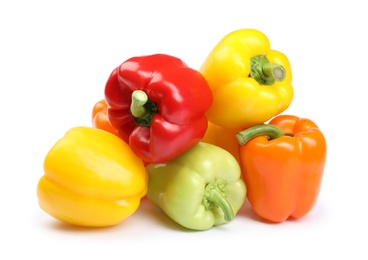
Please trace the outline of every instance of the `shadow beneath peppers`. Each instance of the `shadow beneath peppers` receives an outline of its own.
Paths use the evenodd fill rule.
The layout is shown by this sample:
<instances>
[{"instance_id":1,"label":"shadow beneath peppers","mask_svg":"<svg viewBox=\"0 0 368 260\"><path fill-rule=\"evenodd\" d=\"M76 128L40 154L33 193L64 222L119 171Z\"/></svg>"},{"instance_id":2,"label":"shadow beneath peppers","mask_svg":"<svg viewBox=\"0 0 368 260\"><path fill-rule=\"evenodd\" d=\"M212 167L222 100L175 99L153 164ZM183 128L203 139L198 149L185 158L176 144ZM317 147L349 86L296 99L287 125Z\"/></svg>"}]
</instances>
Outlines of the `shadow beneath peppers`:
<instances>
[{"instance_id":1,"label":"shadow beneath peppers","mask_svg":"<svg viewBox=\"0 0 368 260\"><path fill-rule=\"evenodd\" d=\"M260 221L262 219L256 215L256 214L252 209L248 200L245 200L244 204L243 205L239 210L237 214L237 217L246 217L251 219L254 220Z\"/></svg>"},{"instance_id":2,"label":"shadow beneath peppers","mask_svg":"<svg viewBox=\"0 0 368 260\"><path fill-rule=\"evenodd\" d=\"M82 233L89 232L103 231L107 230L115 228L113 227L115 226L101 227L87 227L74 225L66 223L59 221L55 221L49 226L52 228L59 231L70 232L84 232Z\"/></svg>"},{"instance_id":3,"label":"shadow beneath peppers","mask_svg":"<svg viewBox=\"0 0 368 260\"><path fill-rule=\"evenodd\" d=\"M152 222L158 225L175 231L186 232L195 232L195 230L186 229L186 228L180 225L167 216L161 209L157 207L146 197L143 197L137 211L130 216L125 220L122 221L122 222L112 226L102 227L87 227L70 224L54 219L46 224L48 228L63 232L86 233L96 233L105 232L111 230L117 229L118 226L122 226L128 222L132 221L134 222L133 218L140 219L143 221L147 221Z\"/></svg>"},{"instance_id":4,"label":"shadow beneath peppers","mask_svg":"<svg viewBox=\"0 0 368 260\"><path fill-rule=\"evenodd\" d=\"M142 202L144 209L144 214L149 216L150 219L157 224L163 227L171 230L190 233L195 232L203 232L200 230L194 230L188 229L182 226L174 221L169 217L160 208L155 206L148 198L144 198ZM258 216L252 209L248 200L246 200L244 204L237 213L236 217L243 218L247 218L260 223L275 225L279 223L277 223L266 220ZM287 221L298 221L291 219ZM221 228L221 225L216 228Z\"/></svg>"},{"instance_id":5,"label":"shadow beneath peppers","mask_svg":"<svg viewBox=\"0 0 368 260\"><path fill-rule=\"evenodd\" d=\"M191 230L184 227L177 223L168 216L166 214L163 210L153 204L148 198L143 198L145 199L141 202L145 205L146 210L145 214L150 214L149 218L154 222L163 227L171 230L183 232L200 232L196 230Z\"/></svg>"},{"instance_id":6,"label":"shadow beneath peppers","mask_svg":"<svg viewBox=\"0 0 368 260\"><path fill-rule=\"evenodd\" d=\"M281 222L274 222L264 219L259 216L253 211L251 206L248 200L246 200L246 201L242 207L238 212L237 216L241 217L245 217L257 222L258 222L271 225L280 225ZM302 217L304 218L294 218L290 217L284 221L283 222L288 222L295 223L306 220L306 216Z\"/></svg>"},{"instance_id":7,"label":"shadow beneath peppers","mask_svg":"<svg viewBox=\"0 0 368 260\"><path fill-rule=\"evenodd\" d=\"M138 211L146 210L145 200L149 200L144 197L141 202L137 210L130 216L129 216L121 222L111 226L99 227L88 227L75 225L56 220L49 224L49 227L56 230L66 232L74 232L78 233L79 232L84 233L89 232L93 233L94 232L105 232L109 230L117 229L118 226L121 226L125 224L125 222L130 221L134 216L138 214Z\"/></svg>"},{"instance_id":8,"label":"shadow beneath peppers","mask_svg":"<svg viewBox=\"0 0 368 260\"><path fill-rule=\"evenodd\" d=\"M257 215L253 210L248 200L247 199L242 207L238 212L237 216L241 217L245 217L257 222L260 222L266 224L277 224L277 223L266 220Z\"/></svg>"}]
</instances>

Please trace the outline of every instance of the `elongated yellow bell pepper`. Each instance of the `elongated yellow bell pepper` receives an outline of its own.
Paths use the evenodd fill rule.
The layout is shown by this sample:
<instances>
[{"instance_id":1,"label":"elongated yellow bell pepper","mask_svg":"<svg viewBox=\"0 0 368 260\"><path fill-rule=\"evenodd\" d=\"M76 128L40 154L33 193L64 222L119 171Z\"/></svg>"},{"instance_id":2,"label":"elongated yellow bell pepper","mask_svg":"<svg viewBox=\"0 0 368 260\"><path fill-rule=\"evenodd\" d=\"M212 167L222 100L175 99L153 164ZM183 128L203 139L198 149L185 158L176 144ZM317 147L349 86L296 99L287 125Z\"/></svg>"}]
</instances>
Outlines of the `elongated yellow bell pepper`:
<instances>
[{"instance_id":1,"label":"elongated yellow bell pepper","mask_svg":"<svg viewBox=\"0 0 368 260\"><path fill-rule=\"evenodd\" d=\"M242 29L231 32L221 39L209 54L200 68L200 72L204 75L209 84L213 94L213 103L206 115L209 121L223 127L235 129L244 128L263 123L285 110L291 104L294 94L292 83L292 73L290 63L287 57L282 53L278 51L270 49L270 42L266 35L259 31L254 29Z\"/></svg>"},{"instance_id":2,"label":"elongated yellow bell pepper","mask_svg":"<svg viewBox=\"0 0 368 260\"><path fill-rule=\"evenodd\" d=\"M111 226L119 223L134 213L140 204L140 200L147 193L147 174L143 162L133 153L125 142L113 134L99 129L78 126L70 129L63 137L54 144L47 154L44 160L44 175L40 178L37 188L38 201L41 208L50 215L66 223L83 226L94 227Z\"/></svg>"}]
</instances>

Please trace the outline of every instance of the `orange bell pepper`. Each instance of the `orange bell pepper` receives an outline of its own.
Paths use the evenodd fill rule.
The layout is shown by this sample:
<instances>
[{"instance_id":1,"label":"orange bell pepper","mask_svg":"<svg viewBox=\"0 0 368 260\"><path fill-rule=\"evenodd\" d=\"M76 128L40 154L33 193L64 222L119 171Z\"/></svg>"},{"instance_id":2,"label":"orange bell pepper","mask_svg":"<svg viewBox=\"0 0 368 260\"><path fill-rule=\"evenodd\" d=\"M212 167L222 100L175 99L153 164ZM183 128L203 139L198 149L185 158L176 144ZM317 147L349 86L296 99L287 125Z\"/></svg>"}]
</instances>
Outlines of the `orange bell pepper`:
<instances>
[{"instance_id":1,"label":"orange bell pepper","mask_svg":"<svg viewBox=\"0 0 368 260\"><path fill-rule=\"evenodd\" d=\"M311 120L290 115L278 115L267 124L258 125L239 132L237 136L240 145L240 159L243 178L248 189L247 197L254 212L263 219L273 222L281 222L291 218L298 218L304 216L314 207L320 190L326 159L326 153L327 149L325 137L316 124Z\"/></svg>"},{"instance_id":2,"label":"orange bell pepper","mask_svg":"<svg viewBox=\"0 0 368 260\"><path fill-rule=\"evenodd\" d=\"M106 101L103 99L95 103L92 110L92 126L95 128L101 129L111 133L117 136L119 136L118 132L117 131L111 124L108 118L107 111L107 105Z\"/></svg>"},{"instance_id":3,"label":"orange bell pepper","mask_svg":"<svg viewBox=\"0 0 368 260\"><path fill-rule=\"evenodd\" d=\"M229 129L222 127L219 126L211 122L208 122L208 127L206 132L205 135L201 141L203 142L212 144L226 150L232 154L239 163L239 145L236 138L236 133L240 130Z\"/></svg>"},{"instance_id":4,"label":"orange bell pepper","mask_svg":"<svg viewBox=\"0 0 368 260\"><path fill-rule=\"evenodd\" d=\"M110 122L107 113L107 104L104 98L95 103L92 110L92 127L95 128L103 130L111 133L117 136L123 140L124 142L124 138L121 138L121 137L116 129ZM145 166L149 163L144 161L143 161Z\"/></svg>"}]
</instances>

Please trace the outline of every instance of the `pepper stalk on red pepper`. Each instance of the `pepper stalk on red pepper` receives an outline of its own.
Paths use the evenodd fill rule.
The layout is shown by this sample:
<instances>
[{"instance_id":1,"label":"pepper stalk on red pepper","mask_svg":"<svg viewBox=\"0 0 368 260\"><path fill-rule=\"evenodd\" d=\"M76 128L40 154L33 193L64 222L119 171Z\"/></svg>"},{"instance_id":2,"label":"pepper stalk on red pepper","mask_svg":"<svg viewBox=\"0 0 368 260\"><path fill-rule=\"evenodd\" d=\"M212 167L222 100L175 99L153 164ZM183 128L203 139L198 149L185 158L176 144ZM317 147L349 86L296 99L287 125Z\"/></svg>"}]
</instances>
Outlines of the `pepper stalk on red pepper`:
<instances>
[{"instance_id":1,"label":"pepper stalk on red pepper","mask_svg":"<svg viewBox=\"0 0 368 260\"><path fill-rule=\"evenodd\" d=\"M181 59L165 54L155 54L144 56L132 57L113 70L105 85L105 99L108 106L107 111L108 117L111 123L117 130L120 137L129 144L133 152L145 162L164 162L169 161L192 147L200 141L206 133L208 121L205 115L212 103L212 93L207 82L201 73L187 66Z\"/></svg>"}]
</instances>

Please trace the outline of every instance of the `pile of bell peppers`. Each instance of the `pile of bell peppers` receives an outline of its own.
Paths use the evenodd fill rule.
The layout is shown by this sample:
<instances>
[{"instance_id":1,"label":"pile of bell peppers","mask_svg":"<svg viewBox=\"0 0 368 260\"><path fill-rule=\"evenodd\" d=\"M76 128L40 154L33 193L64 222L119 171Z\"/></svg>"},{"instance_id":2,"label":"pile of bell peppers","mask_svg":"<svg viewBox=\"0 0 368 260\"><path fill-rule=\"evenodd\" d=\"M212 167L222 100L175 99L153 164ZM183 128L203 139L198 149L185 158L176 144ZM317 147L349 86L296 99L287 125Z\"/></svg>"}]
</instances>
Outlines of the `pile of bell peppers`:
<instances>
[{"instance_id":1,"label":"pile of bell peppers","mask_svg":"<svg viewBox=\"0 0 368 260\"><path fill-rule=\"evenodd\" d=\"M327 147L325 137L315 122L309 119L285 113L294 98L291 65L286 55L270 48L270 42L266 35L255 29L239 29L227 34L214 46L198 70L189 67L182 59L163 53L131 57L112 70L104 87L104 96L92 106L91 126L73 126L51 147L44 160L44 173L37 185L38 204L46 213L63 222L78 226L97 227L116 225L135 213L144 197L164 215L178 225L191 230L205 230L231 222L238 215L246 200L260 221L276 223L305 216L314 208L320 191L325 164Z\"/></svg>"}]
</instances>

